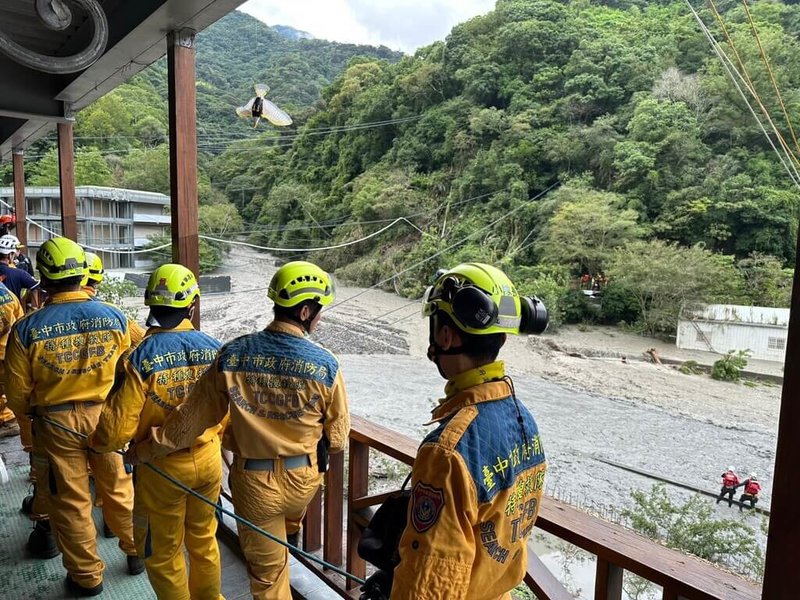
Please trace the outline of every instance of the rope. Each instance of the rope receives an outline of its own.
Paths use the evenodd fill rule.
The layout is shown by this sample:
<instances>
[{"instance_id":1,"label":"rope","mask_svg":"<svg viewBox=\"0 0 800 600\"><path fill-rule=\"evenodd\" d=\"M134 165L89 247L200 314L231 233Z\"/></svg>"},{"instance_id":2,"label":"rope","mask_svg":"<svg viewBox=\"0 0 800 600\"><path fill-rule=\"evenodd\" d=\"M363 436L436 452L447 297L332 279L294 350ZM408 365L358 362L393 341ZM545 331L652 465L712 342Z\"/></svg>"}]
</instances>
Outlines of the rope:
<instances>
[{"instance_id":1,"label":"rope","mask_svg":"<svg viewBox=\"0 0 800 600\"><path fill-rule=\"evenodd\" d=\"M734 74L734 71L747 88L747 84L742 76L731 62L729 57L720 49L720 45L711 33L689 0L685 0L686 3L711 46L745 104L792 181L798 187L800 187L800 176L791 160L787 163L783 154L779 151L764 125L742 89Z\"/></svg>"},{"instance_id":2,"label":"rope","mask_svg":"<svg viewBox=\"0 0 800 600\"><path fill-rule=\"evenodd\" d=\"M555 188L561 185L561 181L557 181L532 198L522 203L517 207L502 215L485 226L476 230L450 245L396 273L391 276L380 281L354 295L332 305L328 310L332 310L359 297L364 294L389 282L403 274L408 272L459 246L475 236L484 232L543 197Z\"/></svg>"},{"instance_id":3,"label":"rope","mask_svg":"<svg viewBox=\"0 0 800 600\"><path fill-rule=\"evenodd\" d=\"M170 482L178 488L233 519L239 523L281 545L298 555L355 582L363 585L366 581L349 573L343 569L296 547L264 530L248 520L227 509L192 489L159 468L149 463L140 463ZM47 417L40 417L44 422L80 438L87 439L88 435L78 432ZM114 453L124 456L124 452L117 449Z\"/></svg>"},{"instance_id":4,"label":"rope","mask_svg":"<svg viewBox=\"0 0 800 600\"><path fill-rule=\"evenodd\" d=\"M772 84L776 94L794 143L796 148L800 151L800 145L779 88L771 65L764 48L754 22L753 18L749 9L748 0L743 0L744 9L759 49L760 54L769 74Z\"/></svg>"},{"instance_id":5,"label":"rope","mask_svg":"<svg viewBox=\"0 0 800 600\"><path fill-rule=\"evenodd\" d=\"M761 99L742 59L724 22L721 15L718 11L714 0L709 0L712 11L722 30L726 40L732 51L741 69L741 72L747 84L748 89L758 104L762 112L765 116L772 127L784 151L791 160L795 163L800 164L783 137L774 124L768 111Z\"/></svg>"},{"instance_id":6,"label":"rope","mask_svg":"<svg viewBox=\"0 0 800 600\"><path fill-rule=\"evenodd\" d=\"M388 225L373 233L361 238L338 244L327 246L308 248L283 248L262 246L246 242L232 241L205 235L199 235L199 238L211 241L221 242L227 244L243 246L255 249L273 252L312 252L332 250L349 246L368 240L386 231L402 221L406 223L424 235L423 231L405 218L401 217L394 220Z\"/></svg>"}]
</instances>

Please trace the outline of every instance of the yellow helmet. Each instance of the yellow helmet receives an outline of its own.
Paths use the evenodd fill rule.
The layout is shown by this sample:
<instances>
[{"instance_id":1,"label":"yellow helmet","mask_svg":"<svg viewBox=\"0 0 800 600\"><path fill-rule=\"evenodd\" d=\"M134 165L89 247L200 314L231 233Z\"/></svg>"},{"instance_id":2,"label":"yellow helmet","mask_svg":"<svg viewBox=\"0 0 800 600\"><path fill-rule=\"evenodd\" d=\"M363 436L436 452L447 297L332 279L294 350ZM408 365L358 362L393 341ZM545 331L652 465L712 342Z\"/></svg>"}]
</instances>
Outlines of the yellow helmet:
<instances>
[{"instance_id":1,"label":"yellow helmet","mask_svg":"<svg viewBox=\"0 0 800 600\"><path fill-rule=\"evenodd\" d=\"M272 278L269 285L268 296L276 305L287 308L295 306L306 300L313 300L322 306L326 306L333 302L335 295L335 283L332 276L313 263L302 261L292 261L279 268Z\"/></svg>"},{"instance_id":2,"label":"yellow helmet","mask_svg":"<svg viewBox=\"0 0 800 600\"><path fill-rule=\"evenodd\" d=\"M161 306L175 308L185 308L191 305L194 299L200 296L199 286L195 276L192 271L183 265L170 263L162 265L151 274L145 290L145 306Z\"/></svg>"},{"instance_id":3,"label":"yellow helmet","mask_svg":"<svg viewBox=\"0 0 800 600\"><path fill-rule=\"evenodd\" d=\"M463 263L452 269L439 272L433 286L429 287L423 298L423 316L429 317L440 311L448 315L459 329L469 334L484 335L503 333L513 334L528 333L541 333L547 326L547 312L542 302L536 298L520 297L510 279L500 270L490 265L479 263Z\"/></svg>"},{"instance_id":4,"label":"yellow helmet","mask_svg":"<svg viewBox=\"0 0 800 600\"><path fill-rule=\"evenodd\" d=\"M102 260L97 254L87 251L85 254L87 266L87 280L99 283L103 281L104 277L104 270Z\"/></svg>"},{"instance_id":5,"label":"yellow helmet","mask_svg":"<svg viewBox=\"0 0 800 600\"><path fill-rule=\"evenodd\" d=\"M37 267L43 276L50 280L56 281L78 276L84 277L86 266L86 259L84 251L76 242L64 237L55 237L44 242L37 252L36 261Z\"/></svg>"}]
</instances>

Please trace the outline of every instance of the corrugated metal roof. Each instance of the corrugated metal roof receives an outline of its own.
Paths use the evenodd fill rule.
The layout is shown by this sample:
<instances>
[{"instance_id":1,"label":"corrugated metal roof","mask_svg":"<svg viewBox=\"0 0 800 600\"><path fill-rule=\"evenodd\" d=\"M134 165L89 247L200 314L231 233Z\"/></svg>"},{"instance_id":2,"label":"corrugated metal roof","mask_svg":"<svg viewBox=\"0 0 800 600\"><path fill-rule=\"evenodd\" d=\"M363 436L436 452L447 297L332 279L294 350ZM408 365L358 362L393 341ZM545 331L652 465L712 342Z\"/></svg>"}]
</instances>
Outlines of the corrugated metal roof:
<instances>
[{"instance_id":1,"label":"corrugated metal roof","mask_svg":"<svg viewBox=\"0 0 800 600\"><path fill-rule=\"evenodd\" d=\"M788 327L790 311L788 308L781 308L733 305L714 304L706 305L696 309L685 309L682 314L682 319L718 322L769 325L784 327Z\"/></svg>"}]
</instances>

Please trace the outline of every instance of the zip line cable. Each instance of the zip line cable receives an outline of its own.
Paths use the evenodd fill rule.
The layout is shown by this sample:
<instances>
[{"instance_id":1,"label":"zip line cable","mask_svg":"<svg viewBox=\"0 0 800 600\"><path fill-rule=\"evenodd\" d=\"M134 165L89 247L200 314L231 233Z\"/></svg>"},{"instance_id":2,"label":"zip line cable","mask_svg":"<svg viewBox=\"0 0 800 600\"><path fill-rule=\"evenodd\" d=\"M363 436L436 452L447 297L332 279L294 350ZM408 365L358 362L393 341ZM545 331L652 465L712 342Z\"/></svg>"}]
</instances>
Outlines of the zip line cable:
<instances>
[{"instance_id":1,"label":"zip line cable","mask_svg":"<svg viewBox=\"0 0 800 600\"><path fill-rule=\"evenodd\" d=\"M246 242L226 240L202 234L198 237L207 240L248 247L255 249L273 252L312 252L332 250L350 246L370 239L386 231L395 225L404 222L423 234L426 234L421 229L406 219L402 217L396 219L386 226L377 231L358 239L333 245L311 248L282 248L262 246Z\"/></svg>"},{"instance_id":2,"label":"zip line cable","mask_svg":"<svg viewBox=\"0 0 800 600\"><path fill-rule=\"evenodd\" d=\"M713 36L689 0L685 0L686 3L711 46L738 92L770 145L792 181L800 189L800 176L791 160L787 164L785 156L778 150L772 138L766 129L760 118L751 104L738 81L736 75L747 88L747 84L730 59L720 47L720 43Z\"/></svg>"},{"instance_id":3,"label":"zip line cable","mask_svg":"<svg viewBox=\"0 0 800 600\"><path fill-rule=\"evenodd\" d=\"M790 118L777 82L771 65L763 46L748 4L748 0L743 0L743 4L750 26L759 49L760 54L768 72L787 125L791 134L795 147L800 153L800 146L792 123Z\"/></svg>"},{"instance_id":4,"label":"zip line cable","mask_svg":"<svg viewBox=\"0 0 800 600\"><path fill-rule=\"evenodd\" d=\"M755 86L730 34L726 25L713 0L709 0L712 11L723 32L723 34L735 57L738 63L749 90L758 104L762 112L770 124L786 154L791 160L793 164L800 164L798 160L775 125Z\"/></svg>"},{"instance_id":5,"label":"zip line cable","mask_svg":"<svg viewBox=\"0 0 800 600\"><path fill-rule=\"evenodd\" d=\"M561 181L556 181L547 188L535 196L481 228L474 231L452 244L428 257L421 260L387 278L380 281L350 297L332 305L329 310L332 310L359 297L364 294L389 282L401 275L410 271L459 246L469 240L474 236L490 229L497 224L523 209L546 195L555 188L561 185Z\"/></svg>"},{"instance_id":6,"label":"zip line cable","mask_svg":"<svg viewBox=\"0 0 800 600\"><path fill-rule=\"evenodd\" d=\"M293 553L298 555L355 582L363 585L366 581L349 573L343 569L294 546L259 527L253 523L200 494L177 479L150 463L141 464L170 482L178 488L233 519L239 523L277 543L287 548ZM39 417L45 422L55 427L82 439L87 439L88 435L81 433L47 417ZM122 456L126 453L116 449L112 452Z\"/></svg>"}]
</instances>

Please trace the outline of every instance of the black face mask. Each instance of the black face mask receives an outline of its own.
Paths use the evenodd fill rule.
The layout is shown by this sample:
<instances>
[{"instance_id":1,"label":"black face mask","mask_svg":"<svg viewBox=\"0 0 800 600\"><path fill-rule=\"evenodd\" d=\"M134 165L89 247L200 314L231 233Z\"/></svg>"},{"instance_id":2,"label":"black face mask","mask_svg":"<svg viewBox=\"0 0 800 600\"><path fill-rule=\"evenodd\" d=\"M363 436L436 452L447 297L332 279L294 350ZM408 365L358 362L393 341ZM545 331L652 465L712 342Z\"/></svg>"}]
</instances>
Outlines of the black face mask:
<instances>
[{"instance_id":1,"label":"black face mask","mask_svg":"<svg viewBox=\"0 0 800 600\"><path fill-rule=\"evenodd\" d=\"M439 358L444 355L455 355L463 353L465 349L465 346L452 347L446 350L439 345L435 339L435 335L437 327L436 321L436 315L432 315L429 319L429 346L427 352L427 358L436 365L441 378L448 379L442 369Z\"/></svg>"}]
</instances>

